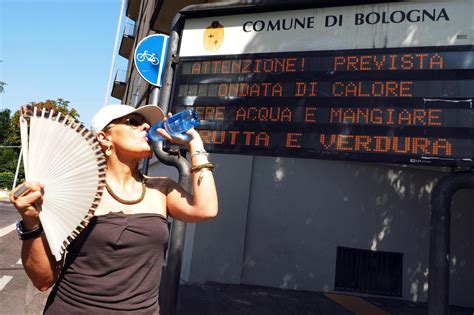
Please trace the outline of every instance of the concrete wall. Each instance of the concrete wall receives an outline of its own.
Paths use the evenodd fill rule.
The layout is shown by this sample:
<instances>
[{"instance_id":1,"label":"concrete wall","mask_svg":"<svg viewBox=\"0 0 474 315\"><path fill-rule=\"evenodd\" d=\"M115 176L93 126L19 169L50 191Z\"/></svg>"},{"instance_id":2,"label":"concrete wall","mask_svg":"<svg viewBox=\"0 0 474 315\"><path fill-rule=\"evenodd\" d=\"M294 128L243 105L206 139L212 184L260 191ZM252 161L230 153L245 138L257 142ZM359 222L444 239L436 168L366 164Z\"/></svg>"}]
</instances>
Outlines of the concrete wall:
<instances>
[{"instance_id":1,"label":"concrete wall","mask_svg":"<svg viewBox=\"0 0 474 315\"><path fill-rule=\"evenodd\" d=\"M215 172L219 195L220 211L218 218L212 221L189 226L182 277L185 281L196 282L215 281L229 283L244 283L302 290L325 291L334 291L336 247L341 246L404 253L403 278L403 298L414 301L426 301L428 286L429 223L430 219L430 194L437 180L443 173L430 170L364 163L265 157L237 156L213 154L211 158L217 166ZM459 305L474 306L470 293L474 288L474 237L470 230L474 220L472 191L461 191L454 197L453 214L451 291L450 302Z\"/></svg>"},{"instance_id":2,"label":"concrete wall","mask_svg":"<svg viewBox=\"0 0 474 315\"><path fill-rule=\"evenodd\" d=\"M212 161L216 165L215 178L218 189L220 213L216 219L212 221L196 225L191 272L189 280L193 282L215 281L229 283L241 283L242 263L244 255L248 217L248 212L251 182L251 175L253 157L245 156L217 155L212 157ZM201 268L211 263L211 268ZM222 190L221 187L228 187Z\"/></svg>"},{"instance_id":3,"label":"concrete wall","mask_svg":"<svg viewBox=\"0 0 474 315\"><path fill-rule=\"evenodd\" d=\"M462 190L455 195L452 207L451 224L452 228L451 235L451 260L450 283L450 303L455 304L473 306L474 304L473 294L474 290L474 235L473 231L474 221L474 192L471 190Z\"/></svg>"}]
</instances>

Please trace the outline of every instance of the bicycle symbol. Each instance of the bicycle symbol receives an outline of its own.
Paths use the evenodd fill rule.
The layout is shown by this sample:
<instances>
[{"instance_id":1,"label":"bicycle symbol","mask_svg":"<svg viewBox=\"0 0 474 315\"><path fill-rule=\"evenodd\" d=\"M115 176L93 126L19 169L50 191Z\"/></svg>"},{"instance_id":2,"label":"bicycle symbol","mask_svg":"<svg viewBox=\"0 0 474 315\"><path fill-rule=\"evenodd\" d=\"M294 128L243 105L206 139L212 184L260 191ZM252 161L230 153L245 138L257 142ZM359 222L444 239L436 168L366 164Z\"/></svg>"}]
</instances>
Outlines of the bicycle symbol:
<instances>
[{"instance_id":1,"label":"bicycle symbol","mask_svg":"<svg viewBox=\"0 0 474 315\"><path fill-rule=\"evenodd\" d=\"M137 54L137 61L142 62L146 59L148 61L153 65L157 65L159 64L159 60L155 55L155 53L151 53L151 54L146 50L144 50L143 53L141 53Z\"/></svg>"}]
</instances>

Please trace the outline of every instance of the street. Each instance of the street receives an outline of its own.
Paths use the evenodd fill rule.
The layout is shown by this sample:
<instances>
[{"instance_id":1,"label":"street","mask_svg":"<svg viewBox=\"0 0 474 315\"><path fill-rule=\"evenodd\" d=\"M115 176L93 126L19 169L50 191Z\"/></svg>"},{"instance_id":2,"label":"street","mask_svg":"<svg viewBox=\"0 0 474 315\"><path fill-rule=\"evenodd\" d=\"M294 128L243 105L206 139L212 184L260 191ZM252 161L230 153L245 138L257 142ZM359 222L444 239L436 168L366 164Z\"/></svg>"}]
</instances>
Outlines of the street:
<instances>
[{"instance_id":1,"label":"street","mask_svg":"<svg viewBox=\"0 0 474 315\"><path fill-rule=\"evenodd\" d=\"M42 314L43 306L48 293L42 293L35 289L27 277L22 267L20 258L21 242L18 238L15 229L15 222L19 219L19 215L12 205L6 201L0 201L0 246L1 250L0 255L0 303L2 307L0 310L0 314L4 315Z\"/></svg>"}]
</instances>

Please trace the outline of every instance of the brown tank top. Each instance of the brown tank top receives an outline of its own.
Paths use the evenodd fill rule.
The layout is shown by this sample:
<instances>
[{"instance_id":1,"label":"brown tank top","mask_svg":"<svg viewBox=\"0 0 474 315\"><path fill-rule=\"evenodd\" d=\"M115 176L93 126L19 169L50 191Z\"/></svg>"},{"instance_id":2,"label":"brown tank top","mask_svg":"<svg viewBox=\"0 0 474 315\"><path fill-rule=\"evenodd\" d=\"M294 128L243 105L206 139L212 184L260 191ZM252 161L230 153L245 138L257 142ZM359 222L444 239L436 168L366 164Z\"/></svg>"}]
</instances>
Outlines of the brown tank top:
<instances>
[{"instance_id":1,"label":"brown tank top","mask_svg":"<svg viewBox=\"0 0 474 315\"><path fill-rule=\"evenodd\" d=\"M73 242L69 247L62 273L48 299L44 314L99 314L103 315L120 313L135 314L159 314L158 294L163 258L169 235L167 220L162 215L144 213L127 215L120 213L110 213L103 216L94 217L86 228Z\"/></svg>"}]
</instances>

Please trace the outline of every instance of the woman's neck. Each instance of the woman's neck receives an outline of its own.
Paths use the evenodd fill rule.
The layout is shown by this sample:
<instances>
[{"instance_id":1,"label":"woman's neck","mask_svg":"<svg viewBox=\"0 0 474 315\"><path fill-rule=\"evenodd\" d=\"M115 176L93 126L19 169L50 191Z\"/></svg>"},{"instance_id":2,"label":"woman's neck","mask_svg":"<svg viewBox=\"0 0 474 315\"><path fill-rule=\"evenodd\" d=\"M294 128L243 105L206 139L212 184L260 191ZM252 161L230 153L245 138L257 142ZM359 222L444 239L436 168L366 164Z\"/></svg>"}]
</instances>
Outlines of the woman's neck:
<instances>
[{"instance_id":1,"label":"woman's neck","mask_svg":"<svg viewBox=\"0 0 474 315\"><path fill-rule=\"evenodd\" d=\"M141 175L138 169L138 161L130 161L126 163L117 159L112 158L107 160L107 177L108 181L113 181L120 185L126 185L131 182L141 181Z\"/></svg>"}]
</instances>

